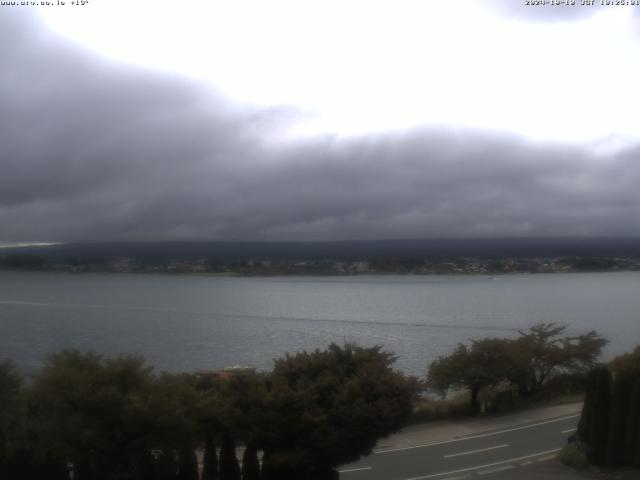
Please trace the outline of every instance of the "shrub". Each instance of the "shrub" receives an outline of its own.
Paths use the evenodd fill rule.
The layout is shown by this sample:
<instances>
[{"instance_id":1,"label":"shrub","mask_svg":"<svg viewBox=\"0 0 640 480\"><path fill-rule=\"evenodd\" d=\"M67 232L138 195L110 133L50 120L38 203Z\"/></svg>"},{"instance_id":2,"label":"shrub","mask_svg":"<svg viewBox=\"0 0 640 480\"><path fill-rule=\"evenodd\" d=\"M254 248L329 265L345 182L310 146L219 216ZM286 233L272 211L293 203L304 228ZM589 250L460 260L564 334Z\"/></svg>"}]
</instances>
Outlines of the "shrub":
<instances>
[{"instance_id":1,"label":"shrub","mask_svg":"<svg viewBox=\"0 0 640 480\"><path fill-rule=\"evenodd\" d=\"M469 392L462 392L449 398L443 399L424 399L414 410L411 417L410 423L423 423L433 421L464 417L474 415L474 410L470 407Z\"/></svg>"},{"instance_id":2,"label":"shrub","mask_svg":"<svg viewBox=\"0 0 640 480\"><path fill-rule=\"evenodd\" d=\"M589 465L586 456L578 447L575 443L567 445L559 452L558 457L561 462L566 465L573 468L577 469L582 470L586 469Z\"/></svg>"}]
</instances>

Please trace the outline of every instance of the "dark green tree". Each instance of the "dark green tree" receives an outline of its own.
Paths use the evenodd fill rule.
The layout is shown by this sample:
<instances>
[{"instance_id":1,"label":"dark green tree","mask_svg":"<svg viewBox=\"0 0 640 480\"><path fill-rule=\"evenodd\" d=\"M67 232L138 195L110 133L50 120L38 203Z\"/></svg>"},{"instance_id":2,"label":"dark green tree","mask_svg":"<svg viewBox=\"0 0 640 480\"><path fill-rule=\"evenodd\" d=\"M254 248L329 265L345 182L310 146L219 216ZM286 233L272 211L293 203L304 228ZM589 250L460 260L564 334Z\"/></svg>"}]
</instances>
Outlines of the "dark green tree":
<instances>
[{"instance_id":1,"label":"dark green tree","mask_svg":"<svg viewBox=\"0 0 640 480\"><path fill-rule=\"evenodd\" d=\"M591 437L591 428L594 422L593 417L598 414L595 409L595 402L597 383L597 379L598 373L597 369L592 369L587 376L585 398L582 409L582 411L577 430L578 438L586 445Z\"/></svg>"},{"instance_id":2,"label":"dark green tree","mask_svg":"<svg viewBox=\"0 0 640 480\"><path fill-rule=\"evenodd\" d=\"M594 397L592 400L594 415L591 416L586 441L588 447L587 452L588 457L591 462L598 465L605 465L607 458L607 445L609 438L611 407L611 396L612 382L610 370L605 366L596 368L595 380Z\"/></svg>"},{"instance_id":3,"label":"dark green tree","mask_svg":"<svg viewBox=\"0 0 640 480\"><path fill-rule=\"evenodd\" d=\"M624 458L625 464L634 467L640 467L640 381L636 381L633 390L630 401L629 416L627 420L627 428L625 437Z\"/></svg>"},{"instance_id":4,"label":"dark green tree","mask_svg":"<svg viewBox=\"0 0 640 480\"><path fill-rule=\"evenodd\" d=\"M9 361L0 361L0 478L8 478L9 468L17 459L15 458L18 453L19 447L19 439L21 427L20 420L23 418L21 410L20 399L21 378L16 372L14 364Z\"/></svg>"},{"instance_id":5,"label":"dark green tree","mask_svg":"<svg viewBox=\"0 0 640 480\"><path fill-rule=\"evenodd\" d=\"M630 466L640 467L640 345L632 352L616 357L612 363L612 366L618 378L625 378L625 383L631 384L627 409L627 414L624 418L625 432L624 431L623 464Z\"/></svg>"},{"instance_id":6,"label":"dark green tree","mask_svg":"<svg viewBox=\"0 0 640 480\"><path fill-rule=\"evenodd\" d=\"M612 387L612 394L608 436L607 441L606 464L613 466L625 465L625 445L631 406L631 400L635 379L627 372L616 372Z\"/></svg>"},{"instance_id":7,"label":"dark green tree","mask_svg":"<svg viewBox=\"0 0 640 480\"><path fill-rule=\"evenodd\" d=\"M236 454L236 445L234 439L229 434L225 433L222 439L222 444L220 452L220 480L240 480L241 476L240 468Z\"/></svg>"},{"instance_id":8,"label":"dark green tree","mask_svg":"<svg viewBox=\"0 0 640 480\"><path fill-rule=\"evenodd\" d=\"M185 446L179 451L178 472L178 480L199 480L198 469L198 462L194 448L189 448Z\"/></svg>"},{"instance_id":9,"label":"dark green tree","mask_svg":"<svg viewBox=\"0 0 640 480\"><path fill-rule=\"evenodd\" d=\"M578 428L579 445L583 446L590 462L599 465L622 466L640 466L640 346L634 352L617 357L610 365L597 367L589 373L585 401Z\"/></svg>"},{"instance_id":10,"label":"dark green tree","mask_svg":"<svg viewBox=\"0 0 640 480\"><path fill-rule=\"evenodd\" d=\"M74 465L74 480L129 479L141 479L149 476L149 456L152 451L164 451L160 464L168 465L175 452L185 448L192 448L195 443L196 421L194 413L194 406L197 394L191 385L180 376L163 375L157 378L139 357L124 357L105 359L90 353L66 351L52 356L33 388L34 405L33 421L38 427L38 434L48 444L63 452Z\"/></svg>"},{"instance_id":11,"label":"dark green tree","mask_svg":"<svg viewBox=\"0 0 640 480\"><path fill-rule=\"evenodd\" d=\"M45 478L53 480L68 480L69 476L66 459L61 452L38 437L38 432L30 422L29 413L31 409L29 392L23 388L22 379L11 361L0 361L0 479L29 480L36 478Z\"/></svg>"},{"instance_id":12,"label":"dark green tree","mask_svg":"<svg viewBox=\"0 0 640 480\"><path fill-rule=\"evenodd\" d=\"M214 374L201 374L193 377L192 381L198 391L199 399L197 412L198 432L198 437L204 449L202 480L218 480L220 476L220 459L217 452L217 443L222 437L221 432L228 431L234 427L236 420L228 393L223 391L227 381Z\"/></svg>"},{"instance_id":13,"label":"dark green tree","mask_svg":"<svg viewBox=\"0 0 640 480\"><path fill-rule=\"evenodd\" d=\"M554 323L543 323L535 325L526 331L520 331L520 337L513 341L510 360L509 380L518 386L519 393L523 397L530 397L539 392L547 379L554 374L561 372L581 372L585 374L595 365L607 341L594 331L575 337L563 335L567 326L560 326Z\"/></svg>"},{"instance_id":14,"label":"dark green tree","mask_svg":"<svg viewBox=\"0 0 640 480\"><path fill-rule=\"evenodd\" d=\"M396 358L379 347L365 348L350 344L342 346L332 344L327 349L288 355L276 361L268 386L268 391L264 413L259 421L263 432L262 445L265 451L263 478L327 478L335 475L334 468L371 452L378 439L387 435L402 427L410 416L415 392L413 383L391 368Z\"/></svg>"},{"instance_id":15,"label":"dark green tree","mask_svg":"<svg viewBox=\"0 0 640 480\"><path fill-rule=\"evenodd\" d=\"M205 437L204 450L203 463L202 480L218 480L219 476L218 471L218 460L215 442L211 433L207 433Z\"/></svg>"},{"instance_id":16,"label":"dark green tree","mask_svg":"<svg viewBox=\"0 0 640 480\"><path fill-rule=\"evenodd\" d=\"M157 480L178 480L178 462L176 456L176 452L170 449L165 449L159 453L156 462L156 476Z\"/></svg>"},{"instance_id":17,"label":"dark green tree","mask_svg":"<svg viewBox=\"0 0 640 480\"><path fill-rule=\"evenodd\" d=\"M507 369L510 365L509 360L511 341L504 339L488 338L472 341L470 348L460 343L450 355L440 357L430 364L427 376L428 385L433 389L444 395L452 388L466 388L470 393L471 408L475 412L480 412L479 393L482 388L498 384L508 376Z\"/></svg>"},{"instance_id":18,"label":"dark green tree","mask_svg":"<svg viewBox=\"0 0 640 480\"><path fill-rule=\"evenodd\" d=\"M258 451L255 442L247 444L243 455L242 466L242 480L260 480L260 467L258 457L257 455Z\"/></svg>"},{"instance_id":19,"label":"dark green tree","mask_svg":"<svg viewBox=\"0 0 640 480\"><path fill-rule=\"evenodd\" d=\"M141 424L139 429L147 434L148 444L154 449L171 449L179 452L193 450L198 443L198 411L200 396L192 384L190 375L173 375L164 373L155 378L148 388L148 392L144 400L142 412L138 412L138 420Z\"/></svg>"}]
</instances>

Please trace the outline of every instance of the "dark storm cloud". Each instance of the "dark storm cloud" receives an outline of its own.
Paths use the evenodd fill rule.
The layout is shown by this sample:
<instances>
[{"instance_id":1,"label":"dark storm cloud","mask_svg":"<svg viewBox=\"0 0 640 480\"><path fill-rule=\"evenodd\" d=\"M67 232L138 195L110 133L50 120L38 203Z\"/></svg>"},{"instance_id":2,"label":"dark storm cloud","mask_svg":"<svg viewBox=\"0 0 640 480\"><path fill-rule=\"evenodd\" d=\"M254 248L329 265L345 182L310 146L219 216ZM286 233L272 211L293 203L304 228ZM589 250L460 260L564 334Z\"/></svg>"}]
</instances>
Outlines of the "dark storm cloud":
<instances>
[{"instance_id":1,"label":"dark storm cloud","mask_svg":"<svg viewBox=\"0 0 640 480\"><path fill-rule=\"evenodd\" d=\"M326 239L437 236L640 234L637 150L597 156L585 149L558 144L528 142L514 136L439 128L348 138L331 136L274 142L264 139L303 114L287 107L264 110L231 107L200 85L183 79L108 62L48 35L26 15L0 14L0 241L122 239Z\"/></svg>"}]
</instances>

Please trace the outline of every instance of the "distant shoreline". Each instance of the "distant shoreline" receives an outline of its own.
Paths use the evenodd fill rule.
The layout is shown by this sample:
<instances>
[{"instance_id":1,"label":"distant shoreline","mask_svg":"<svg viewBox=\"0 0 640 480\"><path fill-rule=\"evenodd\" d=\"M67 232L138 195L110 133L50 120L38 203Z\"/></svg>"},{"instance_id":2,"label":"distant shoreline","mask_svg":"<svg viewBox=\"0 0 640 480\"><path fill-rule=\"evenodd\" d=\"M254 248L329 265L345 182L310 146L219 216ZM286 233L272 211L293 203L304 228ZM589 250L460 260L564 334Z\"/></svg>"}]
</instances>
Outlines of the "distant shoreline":
<instances>
[{"instance_id":1,"label":"distant shoreline","mask_svg":"<svg viewBox=\"0 0 640 480\"><path fill-rule=\"evenodd\" d=\"M0 267L0 272L86 274L92 273L107 274L157 275L203 277L238 278L293 277L350 277L377 276L500 276L550 274L589 273L609 273L640 272L640 267L601 269L580 269L572 268L533 270L490 271L458 269L441 269L430 271L384 270L352 271L317 271L300 269L296 271L258 270L243 269L239 270L217 271L174 270L161 268L147 269L143 268L123 269L99 268L94 265L57 265L49 268L14 268Z\"/></svg>"}]
</instances>

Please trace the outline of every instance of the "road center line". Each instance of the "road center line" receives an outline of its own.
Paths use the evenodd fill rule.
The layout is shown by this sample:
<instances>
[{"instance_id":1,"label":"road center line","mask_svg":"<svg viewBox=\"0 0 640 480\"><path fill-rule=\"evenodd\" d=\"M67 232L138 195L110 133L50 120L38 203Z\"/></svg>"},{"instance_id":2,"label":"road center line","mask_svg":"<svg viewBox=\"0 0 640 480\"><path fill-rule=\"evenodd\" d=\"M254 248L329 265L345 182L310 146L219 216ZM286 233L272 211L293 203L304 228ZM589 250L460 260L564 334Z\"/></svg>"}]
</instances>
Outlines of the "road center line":
<instances>
[{"instance_id":1,"label":"road center line","mask_svg":"<svg viewBox=\"0 0 640 480\"><path fill-rule=\"evenodd\" d=\"M365 471L372 470L372 467L363 467L359 468L354 468L350 469L338 470L339 473L348 473L352 472Z\"/></svg>"},{"instance_id":2,"label":"road center line","mask_svg":"<svg viewBox=\"0 0 640 480\"><path fill-rule=\"evenodd\" d=\"M457 453L446 455L444 455L444 458L451 458L466 455L484 452L501 448L507 447L510 445L506 444L502 444L500 445L474 450Z\"/></svg>"},{"instance_id":3,"label":"road center line","mask_svg":"<svg viewBox=\"0 0 640 480\"><path fill-rule=\"evenodd\" d=\"M505 460L488 464L481 465L445 472L437 473L423 476L407 478L403 480L423 480L447 475L483 469L499 465L506 464L540 456L558 452L562 449L558 448L556 449L550 450L510 459Z\"/></svg>"},{"instance_id":4,"label":"road center line","mask_svg":"<svg viewBox=\"0 0 640 480\"><path fill-rule=\"evenodd\" d=\"M578 429L576 428L571 428L569 429L564 430L560 433L564 434L576 431Z\"/></svg>"},{"instance_id":5,"label":"road center line","mask_svg":"<svg viewBox=\"0 0 640 480\"><path fill-rule=\"evenodd\" d=\"M510 432L517 431L566 420L580 416L580 414L576 414L527 425L516 427L494 432L487 433L468 436L462 438L446 440L437 442L406 447L383 449L375 451L372 454L381 454L427 447L451 443L492 436Z\"/></svg>"}]
</instances>

